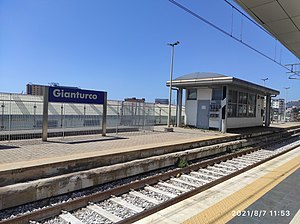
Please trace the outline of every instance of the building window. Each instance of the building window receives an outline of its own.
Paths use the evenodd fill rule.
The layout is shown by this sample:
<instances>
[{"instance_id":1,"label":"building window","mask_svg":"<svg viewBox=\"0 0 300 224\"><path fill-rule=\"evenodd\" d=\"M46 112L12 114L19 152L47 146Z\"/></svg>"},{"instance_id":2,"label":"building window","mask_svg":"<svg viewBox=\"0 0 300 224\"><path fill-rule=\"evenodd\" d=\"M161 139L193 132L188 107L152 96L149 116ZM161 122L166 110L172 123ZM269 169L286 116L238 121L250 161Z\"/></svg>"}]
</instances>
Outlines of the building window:
<instances>
[{"instance_id":1,"label":"building window","mask_svg":"<svg viewBox=\"0 0 300 224\"><path fill-rule=\"evenodd\" d=\"M222 88L218 88L216 89L212 89L212 100L222 100Z\"/></svg>"},{"instance_id":2,"label":"building window","mask_svg":"<svg viewBox=\"0 0 300 224\"><path fill-rule=\"evenodd\" d=\"M255 117L256 115L256 96L257 95L248 93L235 91L233 90L229 90L228 103L228 117Z\"/></svg>"},{"instance_id":3,"label":"building window","mask_svg":"<svg viewBox=\"0 0 300 224\"><path fill-rule=\"evenodd\" d=\"M187 99L190 100L197 100L197 89L187 89Z\"/></svg>"},{"instance_id":4,"label":"building window","mask_svg":"<svg viewBox=\"0 0 300 224\"><path fill-rule=\"evenodd\" d=\"M239 92L239 102L237 103L242 104L247 104L248 96L248 94L243 92Z\"/></svg>"},{"instance_id":5,"label":"building window","mask_svg":"<svg viewBox=\"0 0 300 224\"><path fill-rule=\"evenodd\" d=\"M228 117L236 117L237 111L237 105L235 104L228 104Z\"/></svg>"},{"instance_id":6,"label":"building window","mask_svg":"<svg viewBox=\"0 0 300 224\"><path fill-rule=\"evenodd\" d=\"M237 91L231 90L229 90L228 103L228 117L236 117L237 115Z\"/></svg>"},{"instance_id":7,"label":"building window","mask_svg":"<svg viewBox=\"0 0 300 224\"><path fill-rule=\"evenodd\" d=\"M256 95L252 94L249 94L248 101L248 117L255 117L256 115Z\"/></svg>"},{"instance_id":8,"label":"building window","mask_svg":"<svg viewBox=\"0 0 300 224\"><path fill-rule=\"evenodd\" d=\"M248 94L243 92L239 92L238 103L238 116L241 117L246 117L247 115L247 108Z\"/></svg>"},{"instance_id":9,"label":"building window","mask_svg":"<svg viewBox=\"0 0 300 224\"><path fill-rule=\"evenodd\" d=\"M238 107L238 116L241 117L246 117L247 115L247 105L243 104L239 104Z\"/></svg>"}]
</instances>

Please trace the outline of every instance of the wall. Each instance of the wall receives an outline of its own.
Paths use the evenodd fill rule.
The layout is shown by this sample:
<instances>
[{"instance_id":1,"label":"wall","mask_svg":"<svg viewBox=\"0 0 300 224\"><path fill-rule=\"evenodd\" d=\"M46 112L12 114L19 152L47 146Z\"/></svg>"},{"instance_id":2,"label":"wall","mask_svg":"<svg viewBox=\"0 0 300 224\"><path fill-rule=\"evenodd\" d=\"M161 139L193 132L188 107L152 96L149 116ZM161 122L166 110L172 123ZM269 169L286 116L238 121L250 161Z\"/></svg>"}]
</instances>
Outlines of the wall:
<instances>
[{"instance_id":1,"label":"wall","mask_svg":"<svg viewBox=\"0 0 300 224\"><path fill-rule=\"evenodd\" d=\"M211 100L212 94L212 89L208 88L198 88L197 93L197 100Z\"/></svg>"},{"instance_id":2,"label":"wall","mask_svg":"<svg viewBox=\"0 0 300 224\"><path fill-rule=\"evenodd\" d=\"M236 118L227 118L227 128L237 128L246 127L261 126L263 125L262 118L260 117L238 117Z\"/></svg>"},{"instance_id":3,"label":"wall","mask_svg":"<svg viewBox=\"0 0 300 224\"><path fill-rule=\"evenodd\" d=\"M209 123L209 127L212 128L219 129L220 131L221 127L221 118L210 118Z\"/></svg>"},{"instance_id":4,"label":"wall","mask_svg":"<svg viewBox=\"0 0 300 224\"><path fill-rule=\"evenodd\" d=\"M186 98L186 106L185 108L186 116L185 123L186 125L196 126L197 123L197 100L211 100L212 90L210 88L199 88L197 89L197 100L187 100L187 98Z\"/></svg>"},{"instance_id":5,"label":"wall","mask_svg":"<svg viewBox=\"0 0 300 224\"><path fill-rule=\"evenodd\" d=\"M197 100L186 100L186 106L185 108L186 112L185 110L186 115L185 124L187 125L196 126L197 116Z\"/></svg>"}]
</instances>

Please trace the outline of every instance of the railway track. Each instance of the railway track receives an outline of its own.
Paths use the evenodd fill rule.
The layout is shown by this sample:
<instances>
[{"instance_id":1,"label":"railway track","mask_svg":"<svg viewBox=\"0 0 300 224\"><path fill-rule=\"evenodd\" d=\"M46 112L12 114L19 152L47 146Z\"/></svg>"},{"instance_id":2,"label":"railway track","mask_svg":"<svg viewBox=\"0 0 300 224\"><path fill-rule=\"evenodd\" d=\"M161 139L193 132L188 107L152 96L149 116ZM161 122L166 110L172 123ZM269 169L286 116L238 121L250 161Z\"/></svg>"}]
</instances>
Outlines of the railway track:
<instances>
[{"instance_id":1,"label":"railway track","mask_svg":"<svg viewBox=\"0 0 300 224\"><path fill-rule=\"evenodd\" d=\"M202 162L196 163L184 168L173 170L114 188L105 191L84 196L73 200L39 209L39 207L28 213L10 217L1 221L0 224L5 223L69 223L73 224L88 223L131 223L196 194L250 169L285 153L295 148L300 146L300 139L298 135L282 140L278 140L277 144L270 147L256 147L225 155Z\"/></svg>"}]
</instances>

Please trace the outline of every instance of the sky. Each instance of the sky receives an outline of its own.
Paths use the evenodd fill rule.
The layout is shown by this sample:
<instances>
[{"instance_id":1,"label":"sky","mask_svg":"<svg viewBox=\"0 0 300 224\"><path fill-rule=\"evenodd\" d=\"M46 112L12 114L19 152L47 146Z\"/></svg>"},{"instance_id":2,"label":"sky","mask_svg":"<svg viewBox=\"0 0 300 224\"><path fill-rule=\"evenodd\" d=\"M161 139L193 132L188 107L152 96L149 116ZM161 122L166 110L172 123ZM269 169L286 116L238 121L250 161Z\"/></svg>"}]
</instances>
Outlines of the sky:
<instances>
[{"instance_id":1,"label":"sky","mask_svg":"<svg viewBox=\"0 0 300 224\"><path fill-rule=\"evenodd\" d=\"M11 92L18 93L25 92L27 83L44 84L55 82L63 86L75 86L80 88L107 91L109 100L120 100L130 97L145 98L147 102L154 102L154 98L168 98L169 89L166 85L170 72L171 47L166 44L181 41L175 48L173 78L195 72L213 72L236 77L258 84L263 85L262 78L268 78L265 86L281 91L280 98L285 98L285 87L291 87L288 91L288 100L300 99L299 80L289 80L285 69L187 13L167 0L12 0L0 0L0 92ZM235 36L283 64L295 63L300 61L277 41L237 13L227 4L222 0L176 0L181 4Z\"/></svg>"}]
</instances>

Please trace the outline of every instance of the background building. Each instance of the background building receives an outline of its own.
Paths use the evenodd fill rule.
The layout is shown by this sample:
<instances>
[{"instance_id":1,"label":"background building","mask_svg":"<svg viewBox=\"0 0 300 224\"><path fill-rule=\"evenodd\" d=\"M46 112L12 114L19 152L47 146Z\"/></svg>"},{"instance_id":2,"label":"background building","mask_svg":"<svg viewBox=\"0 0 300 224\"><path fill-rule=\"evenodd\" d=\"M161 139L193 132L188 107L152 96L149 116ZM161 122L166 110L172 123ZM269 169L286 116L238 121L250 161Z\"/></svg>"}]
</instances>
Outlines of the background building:
<instances>
[{"instance_id":1,"label":"background building","mask_svg":"<svg viewBox=\"0 0 300 224\"><path fill-rule=\"evenodd\" d=\"M294 121L299 122L300 120L300 106L296 106L292 107L290 119L290 121Z\"/></svg>"},{"instance_id":2,"label":"background building","mask_svg":"<svg viewBox=\"0 0 300 224\"><path fill-rule=\"evenodd\" d=\"M273 115L272 120L275 121L280 121L284 119L285 105L285 100L283 99L272 99L272 104L271 102L272 110L272 117Z\"/></svg>"},{"instance_id":3,"label":"background building","mask_svg":"<svg viewBox=\"0 0 300 224\"><path fill-rule=\"evenodd\" d=\"M168 105L169 103L169 99L164 99L156 98L155 101L156 104L164 104Z\"/></svg>"},{"instance_id":4,"label":"background building","mask_svg":"<svg viewBox=\"0 0 300 224\"><path fill-rule=\"evenodd\" d=\"M125 98L124 101L127 102L132 102L141 103L145 103L145 98L141 98L141 99L134 97L130 98Z\"/></svg>"},{"instance_id":5,"label":"background building","mask_svg":"<svg viewBox=\"0 0 300 224\"><path fill-rule=\"evenodd\" d=\"M26 94L29 95L33 95L42 96L44 93L44 86L46 85L31 84L27 84L26 87Z\"/></svg>"},{"instance_id":6,"label":"background building","mask_svg":"<svg viewBox=\"0 0 300 224\"><path fill-rule=\"evenodd\" d=\"M42 96L44 93L44 87L47 86L59 86L59 83L56 83L52 82L54 83L49 83L49 85L45 85L35 84L30 83L26 85L26 93L27 95L31 95Z\"/></svg>"}]
</instances>

